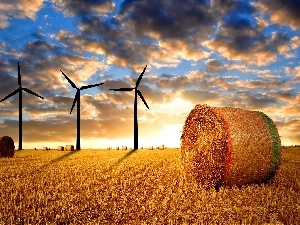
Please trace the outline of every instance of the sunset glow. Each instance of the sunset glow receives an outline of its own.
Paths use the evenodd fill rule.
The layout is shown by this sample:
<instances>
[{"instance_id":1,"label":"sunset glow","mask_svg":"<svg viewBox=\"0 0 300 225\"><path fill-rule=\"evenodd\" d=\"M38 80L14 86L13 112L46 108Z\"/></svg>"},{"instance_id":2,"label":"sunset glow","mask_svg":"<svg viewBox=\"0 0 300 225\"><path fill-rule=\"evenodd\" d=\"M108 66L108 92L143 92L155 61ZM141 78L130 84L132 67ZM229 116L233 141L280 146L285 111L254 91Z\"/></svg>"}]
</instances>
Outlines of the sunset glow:
<instances>
[{"instance_id":1,"label":"sunset glow","mask_svg":"<svg viewBox=\"0 0 300 225\"><path fill-rule=\"evenodd\" d=\"M115 92L108 89L133 86L146 65L147 69L138 87L150 108L150 111L138 97L139 147L144 147L164 145L168 147L180 147L180 136L186 117L196 104L205 104L218 107L232 107L265 112L277 125L283 146L300 144L300 6L296 1L264 0L239 1L199 0L159 0L122 1L106 0L84 1L43 0L27 1L11 1L0 2L0 100L18 88L18 61L21 67L22 85L46 98L40 99L23 92L23 148L41 148L45 146L52 148L68 144L76 145L76 105L71 115L70 111L76 91L70 85L59 70L63 70L78 87L103 82L103 85L82 91L80 95L81 121L81 149L114 147L122 146L133 147L133 130L134 92ZM18 141L18 109L19 97L16 95L0 103L0 136L9 136L13 138L16 148Z\"/></svg>"}]
</instances>

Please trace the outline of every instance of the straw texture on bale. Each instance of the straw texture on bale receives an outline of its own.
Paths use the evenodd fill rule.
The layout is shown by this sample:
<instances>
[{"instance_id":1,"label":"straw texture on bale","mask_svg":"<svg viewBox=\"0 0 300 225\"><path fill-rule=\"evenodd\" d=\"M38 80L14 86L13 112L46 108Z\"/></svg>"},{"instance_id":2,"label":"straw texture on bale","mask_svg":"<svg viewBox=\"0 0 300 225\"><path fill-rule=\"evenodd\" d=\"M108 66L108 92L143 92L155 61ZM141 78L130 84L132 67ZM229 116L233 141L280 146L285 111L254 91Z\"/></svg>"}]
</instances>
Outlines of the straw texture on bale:
<instances>
[{"instance_id":1,"label":"straw texture on bale","mask_svg":"<svg viewBox=\"0 0 300 225\"><path fill-rule=\"evenodd\" d=\"M226 107L222 108L214 107L210 107L206 105L196 105L187 118L183 130L181 138L181 149L185 167L187 171L187 175L202 185L208 187L217 187L221 185L238 186L267 181L274 175L279 166L280 160L280 140L276 126L268 116L261 112L249 111L236 108L230 108Z\"/></svg>"},{"instance_id":2,"label":"straw texture on bale","mask_svg":"<svg viewBox=\"0 0 300 225\"><path fill-rule=\"evenodd\" d=\"M14 155L15 149L14 142L12 138L8 136L2 136L4 137L0 137L0 157L13 157Z\"/></svg>"}]
</instances>

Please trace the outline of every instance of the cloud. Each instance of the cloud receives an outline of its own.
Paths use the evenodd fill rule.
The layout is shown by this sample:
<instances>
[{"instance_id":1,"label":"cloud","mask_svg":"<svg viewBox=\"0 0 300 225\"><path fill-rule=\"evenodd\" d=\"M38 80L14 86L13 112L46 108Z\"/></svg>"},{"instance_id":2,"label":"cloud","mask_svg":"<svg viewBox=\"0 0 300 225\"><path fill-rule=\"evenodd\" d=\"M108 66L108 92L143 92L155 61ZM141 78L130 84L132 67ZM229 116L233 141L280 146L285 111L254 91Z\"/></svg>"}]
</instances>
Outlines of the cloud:
<instances>
[{"instance_id":1,"label":"cloud","mask_svg":"<svg viewBox=\"0 0 300 225\"><path fill-rule=\"evenodd\" d=\"M5 14L0 14L0 29L3 29L8 27L9 25L8 18L9 20L8 16L4 15Z\"/></svg>"},{"instance_id":2,"label":"cloud","mask_svg":"<svg viewBox=\"0 0 300 225\"><path fill-rule=\"evenodd\" d=\"M206 68L206 70L209 72L216 72L224 70L224 66L223 63L218 60L214 59L209 59L205 62Z\"/></svg>"},{"instance_id":3,"label":"cloud","mask_svg":"<svg viewBox=\"0 0 300 225\"><path fill-rule=\"evenodd\" d=\"M299 29L300 27L300 5L299 1L289 0L282 1L280 0L263 0L261 1L256 1L252 3L254 7L255 7L262 12L265 13L269 14L270 18L273 23L276 23L282 25L290 26L294 29Z\"/></svg>"},{"instance_id":4,"label":"cloud","mask_svg":"<svg viewBox=\"0 0 300 225\"><path fill-rule=\"evenodd\" d=\"M208 2L201 0L193 0L183 1L173 0L169 1L163 0L154 0L135 1L125 0L122 4L121 10L116 19L122 23L124 27L129 27L140 35L146 34L154 38L162 40L171 39L175 39L190 38L191 40L194 38L200 39L207 36L212 30L212 25L216 18L212 15L212 9ZM197 33L197 37L194 35Z\"/></svg>"},{"instance_id":5,"label":"cloud","mask_svg":"<svg viewBox=\"0 0 300 225\"><path fill-rule=\"evenodd\" d=\"M86 16L90 14L94 14L99 15L113 11L114 7L114 3L110 0L84 0L86 1L78 0L52 0L55 9L59 11L62 11L65 15L73 17L76 16Z\"/></svg>"},{"instance_id":6,"label":"cloud","mask_svg":"<svg viewBox=\"0 0 300 225\"><path fill-rule=\"evenodd\" d=\"M280 121L276 121L276 126L277 124L278 131L281 137L282 144L285 145L298 144L299 146L300 140L300 132L299 134L300 120L298 119L292 119L286 118Z\"/></svg>"},{"instance_id":7,"label":"cloud","mask_svg":"<svg viewBox=\"0 0 300 225\"><path fill-rule=\"evenodd\" d=\"M147 0L143 1L132 1L126 0L121 5L119 13L113 19L108 18L91 16L82 18L81 22L77 25L83 35L72 35L61 32L56 36L72 46L73 44L81 51L91 51L96 53L105 55L109 64L125 67L130 67L137 71L137 68L146 63L158 68L163 67L174 67L178 65L182 59L197 61L207 57L211 54L200 48L201 44L214 30L214 25L222 14L232 9L236 3L236 1L218 1L213 1L211 5L206 1L199 0L179 1L151 1ZM80 48L85 45L85 49Z\"/></svg>"},{"instance_id":8,"label":"cloud","mask_svg":"<svg viewBox=\"0 0 300 225\"><path fill-rule=\"evenodd\" d=\"M296 49L300 47L300 40L299 36L295 36L291 39L292 45L292 49Z\"/></svg>"},{"instance_id":9,"label":"cloud","mask_svg":"<svg viewBox=\"0 0 300 225\"><path fill-rule=\"evenodd\" d=\"M263 34L261 28L258 24L254 24L250 20L243 18L231 18L220 23L220 26L216 34L216 37L210 40L205 42L205 46L206 46L215 51L217 51L224 57L229 60L241 60L251 64L255 64L261 66L266 65L273 62L277 59L277 55L282 47L289 43L289 39L286 35L279 33L274 32L270 37Z\"/></svg>"},{"instance_id":10,"label":"cloud","mask_svg":"<svg viewBox=\"0 0 300 225\"><path fill-rule=\"evenodd\" d=\"M182 98L193 103L194 104L209 104L209 102L217 101L219 97L219 96L217 93L209 91L195 90L185 90L187 91L182 91Z\"/></svg>"},{"instance_id":11,"label":"cloud","mask_svg":"<svg viewBox=\"0 0 300 225\"><path fill-rule=\"evenodd\" d=\"M9 18L18 18L22 19L27 18L34 20L35 20L37 12L42 8L44 0L34 0L30 1L22 0L17 0L11 1L5 0L0 2L0 29L8 28L9 24Z\"/></svg>"},{"instance_id":12,"label":"cloud","mask_svg":"<svg viewBox=\"0 0 300 225\"><path fill-rule=\"evenodd\" d=\"M267 79L261 79L259 80L239 80L234 83L239 87L243 87L249 89L261 89L259 90L266 89L277 89L284 86L284 82L277 81L276 79L271 79L273 80Z\"/></svg>"},{"instance_id":13,"label":"cloud","mask_svg":"<svg viewBox=\"0 0 300 225\"><path fill-rule=\"evenodd\" d=\"M266 108L269 106L273 106L278 105L278 101L275 97L268 95L258 94L252 95L250 94L242 97L244 103L245 102L248 107L246 108L250 108L261 109Z\"/></svg>"}]
</instances>

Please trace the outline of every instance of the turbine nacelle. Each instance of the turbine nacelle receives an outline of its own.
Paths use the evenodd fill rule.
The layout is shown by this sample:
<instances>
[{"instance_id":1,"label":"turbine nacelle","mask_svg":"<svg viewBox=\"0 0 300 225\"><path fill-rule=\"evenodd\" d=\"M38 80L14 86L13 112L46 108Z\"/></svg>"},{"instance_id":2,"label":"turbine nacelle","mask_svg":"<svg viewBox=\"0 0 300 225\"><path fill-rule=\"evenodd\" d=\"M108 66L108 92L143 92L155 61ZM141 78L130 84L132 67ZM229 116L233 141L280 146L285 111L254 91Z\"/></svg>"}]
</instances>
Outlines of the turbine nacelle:
<instances>
[{"instance_id":1,"label":"turbine nacelle","mask_svg":"<svg viewBox=\"0 0 300 225\"><path fill-rule=\"evenodd\" d=\"M138 78L136 82L136 86L133 88L124 88L110 89L108 90L119 91L130 91L135 90L135 91L139 96L147 108L149 109L149 107L142 94L141 91L138 90L138 87L141 81L142 77L144 74L146 70L147 66L147 64Z\"/></svg>"},{"instance_id":2,"label":"turbine nacelle","mask_svg":"<svg viewBox=\"0 0 300 225\"><path fill-rule=\"evenodd\" d=\"M78 88L66 74L61 70L60 70L61 72L71 85L73 88L77 89L74 99L71 109L70 114L71 114L74 107L77 101L79 100L80 96L80 90L83 90L98 86L105 84L103 83L98 83L93 85L89 85L83 86L80 88Z\"/></svg>"}]
</instances>

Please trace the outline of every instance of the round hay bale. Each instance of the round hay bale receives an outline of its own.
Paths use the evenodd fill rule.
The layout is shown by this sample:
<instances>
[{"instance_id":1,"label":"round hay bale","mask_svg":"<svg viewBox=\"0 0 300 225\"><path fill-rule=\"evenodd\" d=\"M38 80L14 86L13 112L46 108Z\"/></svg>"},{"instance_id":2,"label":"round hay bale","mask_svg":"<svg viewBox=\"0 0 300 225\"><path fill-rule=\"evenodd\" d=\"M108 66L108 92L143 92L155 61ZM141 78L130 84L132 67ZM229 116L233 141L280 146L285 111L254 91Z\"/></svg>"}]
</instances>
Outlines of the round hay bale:
<instances>
[{"instance_id":1,"label":"round hay bale","mask_svg":"<svg viewBox=\"0 0 300 225\"><path fill-rule=\"evenodd\" d=\"M200 184L206 187L217 187L221 185L237 186L268 181L274 174L279 167L280 159L280 149L281 143L276 126L268 116L261 112L251 111L234 108L222 107L210 107L206 105L196 105L187 118L182 132L181 141L181 147L182 155L187 174L194 179Z\"/></svg>"},{"instance_id":2,"label":"round hay bale","mask_svg":"<svg viewBox=\"0 0 300 225\"><path fill-rule=\"evenodd\" d=\"M14 155L15 148L13 139L11 137L7 136L2 136L4 137L0 137L0 157L13 157Z\"/></svg>"}]
</instances>

